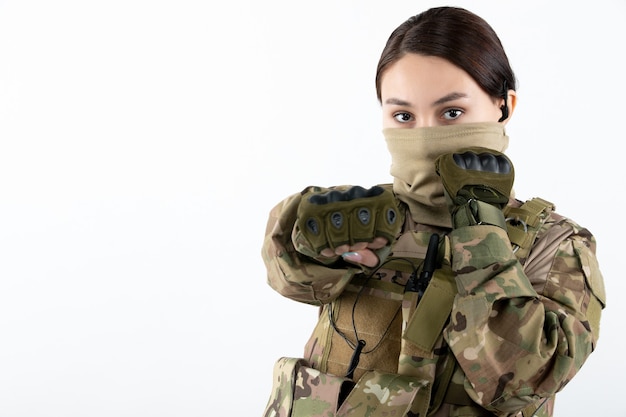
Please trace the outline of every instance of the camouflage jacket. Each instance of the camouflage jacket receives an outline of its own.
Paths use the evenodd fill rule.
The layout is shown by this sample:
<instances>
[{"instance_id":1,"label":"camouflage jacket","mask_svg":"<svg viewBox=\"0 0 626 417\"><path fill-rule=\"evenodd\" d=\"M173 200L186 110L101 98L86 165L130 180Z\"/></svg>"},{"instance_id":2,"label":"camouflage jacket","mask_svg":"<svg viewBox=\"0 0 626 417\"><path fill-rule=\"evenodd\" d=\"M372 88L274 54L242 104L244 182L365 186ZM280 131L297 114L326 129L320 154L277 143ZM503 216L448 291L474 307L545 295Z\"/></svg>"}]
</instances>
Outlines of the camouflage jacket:
<instances>
[{"instance_id":1,"label":"camouflage jacket","mask_svg":"<svg viewBox=\"0 0 626 417\"><path fill-rule=\"evenodd\" d=\"M465 227L454 230L414 223L407 209L403 230L393 243L388 259L375 269L359 268L339 260L329 265L307 257L295 251L292 233L298 205L305 190L284 200L271 210L262 251L269 285L284 296L297 301L319 306L319 319L301 359L282 358L275 367L275 384L265 412L265 416L380 416L384 415L435 416L525 416L528 409L540 416L551 416L555 396L574 376L594 349L598 339L600 313L605 304L603 279L595 258L595 239L588 230L551 210L547 212L523 257L516 256L507 231L490 225ZM441 235L439 268L418 305L417 293L405 291L407 281L421 266L432 233ZM362 349L353 378L345 378L356 348ZM511 207L519 207L523 202L512 200Z\"/></svg>"}]
</instances>

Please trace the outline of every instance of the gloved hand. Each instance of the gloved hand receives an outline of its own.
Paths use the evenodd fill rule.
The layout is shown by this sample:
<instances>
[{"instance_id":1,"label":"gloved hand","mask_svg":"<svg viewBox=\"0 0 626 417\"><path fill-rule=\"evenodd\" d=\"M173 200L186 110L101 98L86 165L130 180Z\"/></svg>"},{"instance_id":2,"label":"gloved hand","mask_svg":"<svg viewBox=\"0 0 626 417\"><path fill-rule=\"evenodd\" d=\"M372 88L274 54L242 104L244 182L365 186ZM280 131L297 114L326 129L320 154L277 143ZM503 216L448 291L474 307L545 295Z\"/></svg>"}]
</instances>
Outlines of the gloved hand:
<instances>
[{"instance_id":1,"label":"gloved hand","mask_svg":"<svg viewBox=\"0 0 626 417\"><path fill-rule=\"evenodd\" d=\"M502 210L508 202L514 179L514 166L507 156L500 152L481 147L472 147L439 156L435 162L436 170L442 180L454 228L482 224L490 224L506 229L505 219Z\"/></svg>"},{"instance_id":2,"label":"gloved hand","mask_svg":"<svg viewBox=\"0 0 626 417\"><path fill-rule=\"evenodd\" d=\"M389 243L393 241L400 230L403 221L398 205L398 201L392 191L379 186L375 186L368 189L358 186L353 186L343 190L328 190L318 191L314 189L304 194L297 211L297 217L295 233L296 239L296 248L302 253L315 257L321 255L326 256L330 253L335 256L334 249L342 246L351 247L361 242L372 242L376 239L382 237Z\"/></svg>"}]
</instances>

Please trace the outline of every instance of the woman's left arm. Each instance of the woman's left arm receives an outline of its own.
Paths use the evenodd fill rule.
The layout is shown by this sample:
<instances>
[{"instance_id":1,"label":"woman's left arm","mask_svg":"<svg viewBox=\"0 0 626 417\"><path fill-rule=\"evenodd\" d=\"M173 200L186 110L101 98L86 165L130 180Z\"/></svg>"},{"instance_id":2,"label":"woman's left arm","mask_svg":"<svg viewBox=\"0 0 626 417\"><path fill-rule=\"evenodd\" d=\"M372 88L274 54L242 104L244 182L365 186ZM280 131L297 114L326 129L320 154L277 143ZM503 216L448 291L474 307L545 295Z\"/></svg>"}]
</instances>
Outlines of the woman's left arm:
<instances>
[{"instance_id":1,"label":"woman's left arm","mask_svg":"<svg viewBox=\"0 0 626 417\"><path fill-rule=\"evenodd\" d=\"M558 219L534 244L525 267L516 258L505 230L495 226L483 225L463 227L453 230L450 235L450 256L459 291L454 303L450 322L445 331L445 337L467 378L466 390L473 400L490 410L498 412L515 412L529 404L554 395L572 379L594 349L598 339L600 313L605 304L603 280L595 257L595 240L589 232L570 221L555 215Z\"/></svg>"}]
</instances>

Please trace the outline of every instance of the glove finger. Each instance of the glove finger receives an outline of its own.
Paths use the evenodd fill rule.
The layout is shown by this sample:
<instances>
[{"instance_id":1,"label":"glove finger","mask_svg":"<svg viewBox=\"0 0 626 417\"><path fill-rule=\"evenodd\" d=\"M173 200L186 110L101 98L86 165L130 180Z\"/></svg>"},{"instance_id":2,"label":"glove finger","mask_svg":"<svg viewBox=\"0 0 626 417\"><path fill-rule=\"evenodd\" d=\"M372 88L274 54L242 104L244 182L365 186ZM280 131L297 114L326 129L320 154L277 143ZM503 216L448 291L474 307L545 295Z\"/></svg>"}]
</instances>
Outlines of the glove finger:
<instances>
[{"instance_id":1,"label":"glove finger","mask_svg":"<svg viewBox=\"0 0 626 417\"><path fill-rule=\"evenodd\" d=\"M348 245L350 242L350 213L345 211L338 207L338 209L327 213L325 217L324 226L324 232L326 236L326 242L330 248L336 248L342 245Z\"/></svg>"},{"instance_id":2,"label":"glove finger","mask_svg":"<svg viewBox=\"0 0 626 417\"><path fill-rule=\"evenodd\" d=\"M364 206L358 206L353 210L352 210L349 217L350 219L350 244L354 245L354 244L362 242L369 242L375 237L376 213L372 212L372 209Z\"/></svg>"},{"instance_id":3,"label":"glove finger","mask_svg":"<svg viewBox=\"0 0 626 417\"><path fill-rule=\"evenodd\" d=\"M394 240L401 226L401 220L395 202L389 201L387 205L378 213L375 234L375 236L384 238L389 242Z\"/></svg>"}]
</instances>

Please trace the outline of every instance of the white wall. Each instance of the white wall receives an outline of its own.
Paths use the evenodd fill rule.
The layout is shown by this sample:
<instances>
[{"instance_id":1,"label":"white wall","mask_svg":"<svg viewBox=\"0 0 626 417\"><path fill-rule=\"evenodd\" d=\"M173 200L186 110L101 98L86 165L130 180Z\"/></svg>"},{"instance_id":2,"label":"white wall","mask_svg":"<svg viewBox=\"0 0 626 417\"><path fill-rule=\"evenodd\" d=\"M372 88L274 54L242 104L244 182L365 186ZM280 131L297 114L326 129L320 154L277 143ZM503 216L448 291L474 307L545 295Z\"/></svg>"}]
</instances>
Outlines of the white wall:
<instances>
[{"instance_id":1,"label":"white wall","mask_svg":"<svg viewBox=\"0 0 626 417\"><path fill-rule=\"evenodd\" d=\"M369 184L389 181L389 161L380 130L380 116L373 85L376 61L389 34L403 19L441 2L429 1L241 1L226 2L147 0L69 1L0 0L0 417L45 416L260 416L270 390L272 363L280 356L300 356L317 310L282 298L267 286L260 251L267 213L276 201L308 185ZM619 273L624 206L623 141L625 0L569 1L458 1L452 5L467 7L487 19L500 35L519 79L518 106L508 128L518 197L542 196L557 203L557 209L590 229L598 238L598 253L610 298L597 351L559 398L556 416L626 416L621 399L625 369L621 331L626 308L620 297L626 285Z\"/></svg>"}]
</instances>

